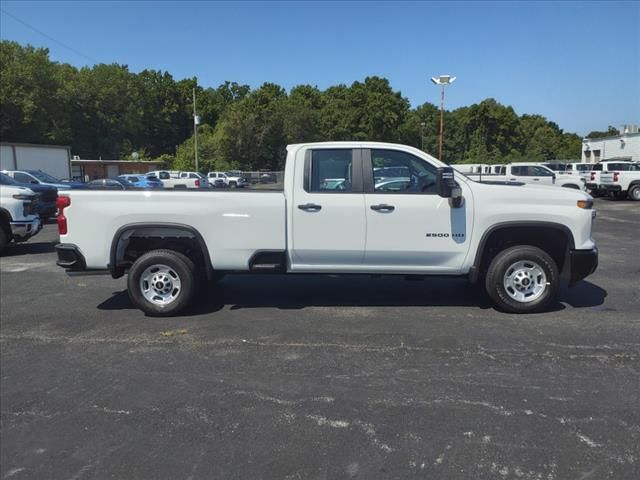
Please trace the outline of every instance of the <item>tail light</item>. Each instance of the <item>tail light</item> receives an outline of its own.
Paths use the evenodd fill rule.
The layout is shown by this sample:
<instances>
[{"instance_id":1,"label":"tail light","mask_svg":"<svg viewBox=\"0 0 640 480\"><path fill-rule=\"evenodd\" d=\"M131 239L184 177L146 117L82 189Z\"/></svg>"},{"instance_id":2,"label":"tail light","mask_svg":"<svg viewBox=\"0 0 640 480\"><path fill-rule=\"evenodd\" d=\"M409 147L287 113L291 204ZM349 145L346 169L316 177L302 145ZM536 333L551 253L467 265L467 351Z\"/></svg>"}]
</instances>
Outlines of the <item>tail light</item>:
<instances>
[{"instance_id":1,"label":"tail light","mask_svg":"<svg viewBox=\"0 0 640 480\"><path fill-rule=\"evenodd\" d=\"M619 180L620 173L618 172L614 172L613 175L613 182L618 182Z\"/></svg>"},{"instance_id":2,"label":"tail light","mask_svg":"<svg viewBox=\"0 0 640 480\"><path fill-rule=\"evenodd\" d=\"M591 172L590 177L591 181L595 181L595 176L596 176L595 172Z\"/></svg>"},{"instance_id":3,"label":"tail light","mask_svg":"<svg viewBox=\"0 0 640 480\"><path fill-rule=\"evenodd\" d=\"M196 187L200 187L200 180L198 179L195 180L195 185Z\"/></svg>"},{"instance_id":4,"label":"tail light","mask_svg":"<svg viewBox=\"0 0 640 480\"><path fill-rule=\"evenodd\" d=\"M70 205L71 201L70 197L66 196L58 196L56 201L56 205L58 209L57 221L59 234L63 235L67 234L68 229L67 220L64 214L64 209Z\"/></svg>"}]
</instances>

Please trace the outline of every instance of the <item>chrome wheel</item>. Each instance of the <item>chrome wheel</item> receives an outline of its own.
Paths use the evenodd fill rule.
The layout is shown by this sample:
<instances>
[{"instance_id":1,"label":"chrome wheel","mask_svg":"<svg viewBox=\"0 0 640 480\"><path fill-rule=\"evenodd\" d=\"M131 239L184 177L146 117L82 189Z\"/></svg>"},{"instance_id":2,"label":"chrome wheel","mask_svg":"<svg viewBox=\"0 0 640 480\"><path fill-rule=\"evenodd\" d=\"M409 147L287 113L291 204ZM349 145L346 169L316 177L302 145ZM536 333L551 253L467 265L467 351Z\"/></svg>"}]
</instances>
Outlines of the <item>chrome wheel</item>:
<instances>
[{"instance_id":1,"label":"chrome wheel","mask_svg":"<svg viewBox=\"0 0 640 480\"><path fill-rule=\"evenodd\" d=\"M180 278L174 269L162 264L156 264L145 269L140 278L140 290L146 300L154 304L163 306L171 303L177 299L181 292L181 283Z\"/></svg>"},{"instance_id":2,"label":"chrome wheel","mask_svg":"<svg viewBox=\"0 0 640 480\"><path fill-rule=\"evenodd\" d=\"M519 302L527 303L535 300L543 294L548 284L546 275L541 266L533 261L526 260L516 262L509 266L504 276L503 283L506 293L513 299Z\"/></svg>"}]
</instances>

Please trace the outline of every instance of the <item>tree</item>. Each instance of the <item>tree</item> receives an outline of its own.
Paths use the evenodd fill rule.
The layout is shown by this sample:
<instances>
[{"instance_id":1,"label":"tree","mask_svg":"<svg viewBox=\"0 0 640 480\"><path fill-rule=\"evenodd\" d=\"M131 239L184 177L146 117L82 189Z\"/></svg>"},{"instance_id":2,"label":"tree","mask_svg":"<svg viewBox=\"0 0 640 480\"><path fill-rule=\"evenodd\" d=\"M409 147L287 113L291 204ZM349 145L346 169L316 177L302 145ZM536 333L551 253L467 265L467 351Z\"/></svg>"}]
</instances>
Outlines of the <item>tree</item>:
<instances>
[{"instance_id":1,"label":"tree","mask_svg":"<svg viewBox=\"0 0 640 480\"><path fill-rule=\"evenodd\" d=\"M607 131L593 131L589 133L586 137L587 138L593 139L620 135L620 131L616 128L610 125L609 124Z\"/></svg>"}]
</instances>

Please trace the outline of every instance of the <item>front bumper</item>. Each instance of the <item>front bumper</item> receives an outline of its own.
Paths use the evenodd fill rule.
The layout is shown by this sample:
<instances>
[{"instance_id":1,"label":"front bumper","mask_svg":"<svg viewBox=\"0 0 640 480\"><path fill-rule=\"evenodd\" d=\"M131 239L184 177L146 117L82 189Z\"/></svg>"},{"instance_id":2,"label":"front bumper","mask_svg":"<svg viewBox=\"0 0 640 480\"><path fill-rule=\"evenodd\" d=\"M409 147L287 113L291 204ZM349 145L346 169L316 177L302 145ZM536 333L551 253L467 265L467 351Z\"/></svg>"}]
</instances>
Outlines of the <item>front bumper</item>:
<instances>
[{"instance_id":1,"label":"front bumper","mask_svg":"<svg viewBox=\"0 0 640 480\"><path fill-rule=\"evenodd\" d=\"M13 239L17 242L21 242L27 240L38 233L42 229L42 224L39 218L35 217L34 219L27 221L16 221L10 222L10 226Z\"/></svg>"},{"instance_id":2,"label":"front bumper","mask_svg":"<svg viewBox=\"0 0 640 480\"><path fill-rule=\"evenodd\" d=\"M598 250L596 246L592 249L588 250L570 250L569 253L570 266L569 279L569 287L573 286L578 282L596 271L598 264Z\"/></svg>"},{"instance_id":3,"label":"front bumper","mask_svg":"<svg viewBox=\"0 0 640 480\"><path fill-rule=\"evenodd\" d=\"M58 259L56 263L59 266L64 268L68 271L82 271L86 269L86 263L84 257L77 246L73 244L57 244L55 248Z\"/></svg>"}]
</instances>

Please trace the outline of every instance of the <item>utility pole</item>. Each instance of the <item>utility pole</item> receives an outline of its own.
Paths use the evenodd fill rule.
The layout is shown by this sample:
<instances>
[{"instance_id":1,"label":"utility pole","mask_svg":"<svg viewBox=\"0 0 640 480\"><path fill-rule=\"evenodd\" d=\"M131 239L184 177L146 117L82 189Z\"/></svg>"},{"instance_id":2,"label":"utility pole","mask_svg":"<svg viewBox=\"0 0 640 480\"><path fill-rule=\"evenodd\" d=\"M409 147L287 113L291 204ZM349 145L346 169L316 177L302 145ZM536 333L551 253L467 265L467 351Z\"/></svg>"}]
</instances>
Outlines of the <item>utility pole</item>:
<instances>
[{"instance_id":1,"label":"utility pole","mask_svg":"<svg viewBox=\"0 0 640 480\"><path fill-rule=\"evenodd\" d=\"M432 77L431 80L434 84L441 86L441 92L440 115L440 127L439 150L439 154L438 159L442 162L442 153L444 133L444 108L445 90L445 86L454 82L456 78L455 76L447 75L441 75L438 77Z\"/></svg>"},{"instance_id":2,"label":"utility pole","mask_svg":"<svg viewBox=\"0 0 640 480\"><path fill-rule=\"evenodd\" d=\"M200 119L196 112L196 89L194 86L193 91L193 106L194 128L194 140L195 162L195 171L197 172L199 171L198 156L197 129L200 122Z\"/></svg>"},{"instance_id":3,"label":"utility pole","mask_svg":"<svg viewBox=\"0 0 640 480\"><path fill-rule=\"evenodd\" d=\"M424 151L425 151L425 147L424 142L425 132L426 122L421 122L421 150Z\"/></svg>"}]
</instances>

